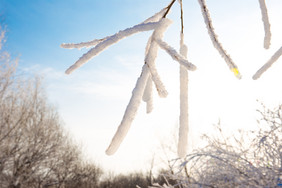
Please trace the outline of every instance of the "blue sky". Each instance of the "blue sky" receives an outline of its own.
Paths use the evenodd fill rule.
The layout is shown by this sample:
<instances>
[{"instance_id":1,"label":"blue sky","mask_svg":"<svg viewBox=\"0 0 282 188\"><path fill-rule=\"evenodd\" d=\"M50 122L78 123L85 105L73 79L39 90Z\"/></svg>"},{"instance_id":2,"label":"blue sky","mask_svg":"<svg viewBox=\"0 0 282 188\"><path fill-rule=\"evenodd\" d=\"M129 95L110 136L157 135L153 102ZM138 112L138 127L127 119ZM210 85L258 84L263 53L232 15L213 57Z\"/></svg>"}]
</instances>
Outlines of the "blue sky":
<instances>
[{"instance_id":1,"label":"blue sky","mask_svg":"<svg viewBox=\"0 0 282 188\"><path fill-rule=\"evenodd\" d=\"M74 54L59 48L60 44L67 41L73 41L88 40L97 37L101 37L106 34L110 34L122 28L125 28L133 24L135 20L141 20L144 18L140 11L133 11L132 7L137 6L145 13L149 15L151 10L158 8L161 1L154 1L149 8L145 8L144 2L140 1L123 1L122 9L120 8L120 2L116 1L93 1L89 0L81 1L76 0L66 1L55 1L17 0L13 1L5 0L1 2L1 8L4 13L4 20L8 27L8 40L7 47L9 51L16 55L21 55L22 64L29 65L36 63L34 60L38 61L42 64L59 68L64 68L66 62L71 61L70 57Z\"/></svg>"},{"instance_id":2,"label":"blue sky","mask_svg":"<svg viewBox=\"0 0 282 188\"><path fill-rule=\"evenodd\" d=\"M162 153L157 148L164 136L170 137L178 122L178 66L164 52L160 50L157 66L169 93L168 99L160 99L155 95L155 108L153 113L149 115L145 114L145 106L142 105L127 137L119 150L114 156L108 157L104 153L122 117L137 78L140 74L144 58L144 49L149 36L150 32L135 35L112 46L70 75L65 75L64 71L78 59L88 49L76 50L60 49L60 43L88 41L97 38L102 38L139 23L152 15L167 5L170 0L124 0L120 1L114 0L103 1L87 0L0 0L0 9L7 29L5 49L15 57L20 57L19 70L28 73L36 73L45 77L45 84L49 99L57 106L65 125L76 138L80 142L85 146L85 151L92 159L108 169L118 172L140 169L145 170L149 167L150 163L146 163L151 159L154 153ZM243 79L238 81L228 69L224 61L213 47L204 24L199 5L196 1L184 1L185 41L188 46L188 59L198 66L198 70L190 74L189 97L190 125L190 146L196 147L199 134L211 130L213 124L220 119L226 129L231 131L255 123L257 116L254 111L258 106L257 99L271 106L281 103L282 90L279 86L281 81L282 59L277 62L257 81L253 81L251 77L271 56L282 45L281 0L267 1L273 39L270 50L263 50L263 28L258 2L251 0L207 1L216 32L222 44L237 64L243 75ZM169 17L174 22L165 35L166 42L178 49L179 41L179 6L175 4Z\"/></svg>"}]
</instances>

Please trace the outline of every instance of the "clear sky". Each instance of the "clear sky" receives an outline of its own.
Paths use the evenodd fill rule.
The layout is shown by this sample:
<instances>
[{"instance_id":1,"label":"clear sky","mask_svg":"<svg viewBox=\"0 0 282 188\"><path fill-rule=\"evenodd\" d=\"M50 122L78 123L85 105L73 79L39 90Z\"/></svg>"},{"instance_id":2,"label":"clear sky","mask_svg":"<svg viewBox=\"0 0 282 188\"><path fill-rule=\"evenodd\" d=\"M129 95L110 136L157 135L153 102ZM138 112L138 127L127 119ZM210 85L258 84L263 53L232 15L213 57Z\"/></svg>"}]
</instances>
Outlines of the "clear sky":
<instances>
[{"instance_id":1,"label":"clear sky","mask_svg":"<svg viewBox=\"0 0 282 188\"><path fill-rule=\"evenodd\" d=\"M130 37L111 47L70 75L65 75L64 71L78 59L88 49L76 50L60 49L60 43L79 42L86 41L107 36L139 23L165 7L171 1L167 0L119 0L98 1L91 0L0 0L0 12L7 31L7 40L5 48L15 57L20 57L19 70L28 73L36 73L45 77L45 84L49 99L57 106L65 125L82 145L89 158L98 163L103 167L115 172L133 171L137 169L145 170L149 168L149 162L155 153L162 153L157 149L164 136L170 137L178 123L179 104L178 77L178 65L164 52L160 51L157 61L157 67L169 93L168 99L159 99L156 94L153 114L145 114L145 105L142 104L127 136L117 153L113 156L105 156L105 151L121 120L144 61L144 49L151 32L142 33ZM187 58L198 67L197 71L189 74L190 147L197 147L200 133L212 131L212 126L220 119L224 127L230 131L240 128L253 128L258 117L255 111L259 106L257 99L272 107L282 102L282 89L280 85L282 78L282 59L278 60L259 80L253 81L251 77L282 45L282 0L267 1L272 33L272 43L269 50L263 49L263 26L258 1L252 0L207 1L216 32L223 46L237 64L243 76L242 80L237 80L229 70L224 61L213 47L204 24L199 5L196 1L184 1L185 41L189 49ZM165 34L165 41L177 49L179 48L179 6L175 4L169 16L174 22Z\"/></svg>"}]
</instances>

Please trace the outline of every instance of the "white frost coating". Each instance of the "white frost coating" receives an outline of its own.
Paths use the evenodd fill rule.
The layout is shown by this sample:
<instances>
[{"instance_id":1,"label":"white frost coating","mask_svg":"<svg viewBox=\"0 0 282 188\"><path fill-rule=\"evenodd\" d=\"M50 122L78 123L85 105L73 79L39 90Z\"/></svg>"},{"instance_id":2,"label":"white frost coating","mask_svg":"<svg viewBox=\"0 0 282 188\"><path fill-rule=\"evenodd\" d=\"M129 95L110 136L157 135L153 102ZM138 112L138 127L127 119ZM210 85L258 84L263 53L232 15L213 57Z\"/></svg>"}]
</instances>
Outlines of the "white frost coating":
<instances>
[{"instance_id":1,"label":"white frost coating","mask_svg":"<svg viewBox=\"0 0 282 188\"><path fill-rule=\"evenodd\" d=\"M151 17L145 20L143 23L156 22L160 20L163 16L167 9L165 8L163 9Z\"/></svg>"},{"instance_id":2,"label":"white frost coating","mask_svg":"<svg viewBox=\"0 0 282 188\"><path fill-rule=\"evenodd\" d=\"M117 33L109 37L105 40L101 42L94 47L86 53L81 57L80 57L78 61L66 70L66 74L69 74L84 64L92 58L97 55L101 52L106 49L111 45L131 35L139 32L152 30L156 28L160 23L158 22L151 22L149 23L148 23L136 25L130 28L120 31Z\"/></svg>"},{"instance_id":3,"label":"white frost coating","mask_svg":"<svg viewBox=\"0 0 282 188\"><path fill-rule=\"evenodd\" d=\"M151 113L153 109L153 97L152 88L153 84L152 86L152 80L150 75L147 81L143 96L142 98L145 103L146 101L146 111L147 113Z\"/></svg>"},{"instance_id":4,"label":"white frost coating","mask_svg":"<svg viewBox=\"0 0 282 188\"><path fill-rule=\"evenodd\" d=\"M146 45L145 51L145 55L146 57L148 53L151 45L152 40L152 36L150 36Z\"/></svg>"},{"instance_id":5,"label":"white frost coating","mask_svg":"<svg viewBox=\"0 0 282 188\"><path fill-rule=\"evenodd\" d=\"M87 42L75 43L65 43L61 44L61 46L62 48L71 49L75 48L80 49L85 47L86 48L94 46L100 43L101 42L102 42L108 38L110 37L105 37L107 38L99 39L95 39L91 41Z\"/></svg>"},{"instance_id":6,"label":"white frost coating","mask_svg":"<svg viewBox=\"0 0 282 188\"><path fill-rule=\"evenodd\" d=\"M138 79L135 87L132 93L132 96L126 110L120 125L119 126L113 138L111 143L106 151L106 155L111 155L115 153L124 139L129 129L136 114L141 101L144 94L145 88L147 84L147 81L150 76L153 80L154 75L152 72L153 67L154 69L154 64L149 64L152 59L149 57L149 61L145 61L145 63L142 69L142 71L141 75ZM171 21L167 19L162 19L157 26L154 31L153 36L160 37L162 37L163 33L165 29L163 28L167 28ZM148 39L152 41L151 42L148 52L147 57L149 56L154 56L155 51L154 48L156 48L152 45L155 43L153 39ZM155 74L157 73L155 69ZM153 53L150 55L148 54Z\"/></svg>"},{"instance_id":7,"label":"white frost coating","mask_svg":"<svg viewBox=\"0 0 282 188\"><path fill-rule=\"evenodd\" d=\"M94 46L105 40L110 37L106 37L102 39L95 39L91 41L87 42L75 43L65 43L61 44L61 46L62 48L71 49L75 48L80 49L85 47L86 48ZM151 22L158 22L162 17L166 10L167 9L162 9L162 10L151 17L147 19L143 22L141 23L143 24Z\"/></svg>"},{"instance_id":8,"label":"white frost coating","mask_svg":"<svg viewBox=\"0 0 282 188\"><path fill-rule=\"evenodd\" d=\"M175 49L170 46L165 42L159 39L157 40L156 41L160 47L168 53L172 58L173 59L178 62L182 65L187 69L192 71L196 70L196 66L191 63L184 57L178 53L177 53Z\"/></svg>"},{"instance_id":9,"label":"white frost coating","mask_svg":"<svg viewBox=\"0 0 282 188\"><path fill-rule=\"evenodd\" d=\"M136 114L142 98L147 81L148 78L150 74L147 66L145 64L142 69L142 71L141 75L138 79L135 87L132 93L132 96L128 105L120 125L119 126L106 152L107 155L113 155L117 150L124 139L126 135L130 128L132 122Z\"/></svg>"},{"instance_id":10,"label":"white frost coating","mask_svg":"<svg viewBox=\"0 0 282 188\"><path fill-rule=\"evenodd\" d=\"M270 24L268 16L267 9L266 5L265 0L259 0L259 2L261 10L262 16L262 20L264 24L265 37L264 38L264 47L265 49L269 49L271 41L271 37Z\"/></svg>"},{"instance_id":11,"label":"white frost coating","mask_svg":"<svg viewBox=\"0 0 282 188\"><path fill-rule=\"evenodd\" d=\"M151 42L149 46L148 52L145 58L145 62L149 68L149 69L151 73L152 79L154 82L157 90L160 97L165 97L169 94L168 93L165 88L156 69L155 64L155 60L157 56L158 52L158 46L155 40L160 39L162 38L164 33L167 28L172 22L171 20L164 18L159 21L160 23L153 33L151 38L149 39Z\"/></svg>"},{"instance_id":12,"label":"white frost coating","mask_svg":"<svg viewBox=\"0 0 282 188\"><path fill-rule=\"evenodd\" d=\"M188 141L189 122L188 121L188 72L186 68L181 65L180 66L180 108L179 127L179 131L178 150L178 155L181 159L187 155ZM188 51L187 47L184 43L184 35L185 34L181 33L180 48L180 54L187 58L187 51Z\"/></svg>"},{"instance_id":13,"label":"white frost coating","mask_svg":"<svg viewBox=\"0 0 282 188\"><path fill-rule=\"evenodd\" d=\"M198 1L200 5L206 26L208 30L209 35L215 48L216 48L227 64L231 71L237 70L235 74L238 79L241 79L241 76L236 65L231 58L226 52L223 48L217 37L217 36L214 31L214 30L210 16L209 12L207 8L205 0L198 0Z\"/></svg>"},{"instance_id":14,"label":"white frost coating","mask_svg":"<svg viewBox=\"0 0 282 188\"><path fill-rule=\"evenodd\" d=\"M268 63L266 63L257 71L253 77L254 80L258 79L267 69L271 67L273 63L277 61L278 59L282 54L282 46L267 62Z\"/></svg>"}]
</instances>

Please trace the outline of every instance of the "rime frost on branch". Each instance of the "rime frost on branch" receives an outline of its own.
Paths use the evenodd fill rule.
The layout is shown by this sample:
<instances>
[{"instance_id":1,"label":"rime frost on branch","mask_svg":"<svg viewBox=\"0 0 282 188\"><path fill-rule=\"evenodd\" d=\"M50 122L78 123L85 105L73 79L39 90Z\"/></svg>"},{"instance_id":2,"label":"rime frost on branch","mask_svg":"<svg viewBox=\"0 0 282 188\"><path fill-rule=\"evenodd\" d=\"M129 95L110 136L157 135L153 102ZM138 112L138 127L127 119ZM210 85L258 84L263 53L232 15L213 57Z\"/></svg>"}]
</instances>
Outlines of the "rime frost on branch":
<instances>
[{"instance_id":1,"label":"rime frost on branch","mask_svg":"<svg viewBox=\"0 0 282 188\"><path fill-rule=\"evenodd\" d=\"M199 3L201 8L203 17L207 27L209 35L215 48L216 48L227 64L229 68L234 74L238 79L241 79L241 74L240 74L236 65L231 58L226 52L223 48L217 37L214 30L210 16L205 0L198 0Z\"/></svg>"},{"instance_id":2,"label":"rime frost on branch","mask_svg":"<svg viewBox=\"0 0 282 188\"><path fill-rule=\"evenodd\" d=\"M151 76L150 76L147 81L146 85L142 99L145 103L146 101L147 106L146 107L146 111L147 113L151 113L153 109L153 95L152 90L153 86L152 88L153 84L152 86L152 80Z\"/></svg>"},{"instance_id":3,"label":"rime frost on branch","mask_svg":"<svg viewBox=\"0 0 282 188\"><path fill-rule=\"evenodd\" d=\"M143 23L127 29L120 31L117 33L109 37L107 37L90 50L81 57L80 57L78 61L66 70L66 74L69 74L73 72L73 71L81 66L107 48L111 45L112 45L125 38L129 36L139 32L152 30L156 28L156 26L160 23L156 22L152 22L148 23ZM69 45L67 44L63 44L62 47L67 46ZM91 42L95 43L92 41L90 41L91 44Z\"/></svg>"},{"instance_id":4,"label":"rime frost on branch","mask_svg":"<svg viewBox=\"0 0 282 188\"><path fill-rule=\"evenodd\" d=\"M102 39L96 39L91 41L74 44L62 44L61 47L68 48L73 48L94 47L76 61L71 67L66 70L66 73L69 74L73 71L81 66L95 56L113 44L116 43L122 39L139 32L154 30L152 35L148 41L145 52L145 63L142 69L141 75L138 79L130 100L122 120L106 152L109 155L114 154L117 150L128 132L136 114L142 99L147 103L147 113L150 113L153 108L152 85L153 81L160 97L167 97L167 92L162 82L155 66L155 62L158 52L158 48L160 47L166 51L172 58L180 63L186 69L195 70L196 66L189 62L188 62L186 58L179 54L170 46L162 40L163 35L165 31L172 22L172 21L166 18L165 17L175 0L173 0L168 7L157 13L140 24L121 31L111 36L106 37Z\"/></svg>"},{"instance_id":5,"label":"rime frost on branch","mask_svg":"<svg viewBox=\"0 0 282 188\"><path fill-rule=\"evenodd\" d=\"M95 39L91 41L87 42L75 43L65 43L61 44L62 49L63 48L70 49L76 48L79 49L84 48L88 48L94 46L107 39L107 36L106 38L100 39Z\"/></svg>"},{"instance_id":6,"label":"rime frost on branch","mask_svg":"<svg viewBox=\"0 0 282 188\"><path fill-rule=\"evenodd\" d=\"M147 113L152 112L152 81L154 82L157 90L161 98L162 97L166 97L167 93L161 81L156 69L155 64L155 60L157 56L159 42L163 36L163 34L169 25L170 25L171 21L163 17L159 22L160 23L155 29L147 44L146 48L146 52L145 63L141 74L132 93L132 96L129 103L127 107L121 123L118 128L114 136L110 145L106 151L106 154L111 155L115 153L119 147L126 135L130 128L132 122L136 114L140 104L142 97L147 104ZM175 50L170 47L169 50L174 52L174 56L183 61L186 60L178 54L177 54ZM194 66L193 70L195 70L195 66Z\"/></svg>"},{"instance_id":7,"label":"rime frost on branch","mask_svg":"<svg viewBox=\"0 0 282 188\"><path fill-rule=\"evenodd\" d=\"M165 42L164 41L159 39L160 40L156 40L156 41L162 49L164 49L172 58L173 59L179 63L181 65L187 69L192 71L196 70L196 66L191 63L184 57L180 54L176 52L176 50L170 46Z\"/></svg>"},{"instance_id":8,"label":"rime frost on branch","mask_svg":"<svg viewBox=\"0 0 282 188\"><path fill-rule=\"evenodd\" d=\"M274 55L258 70L253 77L254 80L258 79L267 69L271 67L273 63L275 63L282 54L282 47L277 51L276 51Z\"/></svg>"},{"instance_id":9,"label":"rime frost on branch","mask_svg":"<svg viewBox=\"0 0 282 188\"><path fill-rule=\"evenodd\" d=\"M70 67L66 70L66 74L69 74L112 45L127 37L128 37L136 33L153 30L151 37L149 38L146 46L144 63L140 77L138 78L130 100L120 124L109 146L106 151L106 154L111 155L115 153L124 139L130 128L142 100L147 103L147 113L150 113L153 109L153 82L160 97L166 97L168 93L158 73L155 62L158 54L158 48L165 50L172 58L180 64L180 102L179 131L178 154L182 159L187 153L189 124L188 121L188 70L195 71L197 67L187 60L187 47L184 43L183 24L183 19L182 0L178 0L181 7L181 28L180 53L164 41L162 40L164 32L172 22L172 21L166 18L166 16L175 2L177 0L171 0L170 4L159 12L139 24L127 29L120 31L113 35L101 39L97 39L87 42L64 44L60 46L64 48L85 48L92 47L88 52L83 55ZM215 33L205 0L198 0L210 38L214 46L223 58L230 69L239 80L241 76L236 65L223 48ZM264 0L259 0L262 14L262 19L264 23L265 33L265 37L264 44L265 48L269 48L271 35L270 30L270 25L268 19L267 11ZM271 58L253 77L253 79L257 79L265 71L282 55L282 46Z\"/></svg>"},{"instance_id":10,"label":"rime frost on branch","mask_svg":"<svg viewBox=\"0 0 282 188\"><path fill-rule=\"evenodd\" d=\"M179 126L179 131L178 150L178 156L182 158L186 156L187 155L188 141L189 122L188 121L188 72L186 68L181 65L180 66L180 107ZM188 51L187 47L184 43L184 35L185 34L181 33L180 48L180 54L184 56L183 57L187 58L187 51Z\"/></svg>"},{"instance_id":11,"label":"rime frost on branch","mask_svg":"<svg viewBox=\"0 0 282 188\"><path fill-rule=\"evenodd\" d=\"M163 9L154 15L144 21L143 23L155 22L160 21L167 9L165 8Z\"/></svg>"},{"instance_id":12,"label":"rime frost on branch","mask_svg":"<svg viewBox=\"0 0 282 188\"><path fill-rule=\"evenodd\" d=\"M164 85L161 80L159 74L158 76L157 70L155 65L155 61L158 53L158 46L156 42L156 40L161 39L163 36L164 31L165 31L172 22L171 20L164 18L166 19L162 19L159 21L160 23L153 33L151 37L149 39L146 49L147 53L145 58L145 62L149 69L151 74L152 79L155 84L157 90L160 97L166 97L168 93L165 88Z\"/></svg>"},{"instance_id":13,"label":"rime frost on branch","mask_svg":"<svg viewBox=\"0 0 282 188\"><path fill-rule=\"evenodd\" d=\"M129 103L127 107L121 123L118 128L118 129L115 134L110 145L106 151L106 154L111 155L115 153L119 147L121 143L125 137L127 133L130 128L131 124L134 119L140 104L142 97L144 96L145 88L147 84L148 79L151 78L155 83L157 88L161 84L157 83L156 85L156 82L160 82L160 80L154 80L153 77L158 77L156 70L154 66L154 62L157 54L157 47L154 43L154 38L160 38L162 37L165 30L171 22L167 19L163 19L159 21L160 25L155 30L152 36L152 37L148 40L152 42L150 43L147 55L145 59L145 63L142 70L141 76L140 76L132 93L132 96ZM153 109L149 109L150 112ZM149 100L152 99L153 98L149 98ZM150 92L152 91L148 91L146 92ZM146 95L145 100L147 96Z\"/></svg>"},{"instance_id":14,"label":"rime frost on branch","mask_svg":"<svg viewBox=\"0 0 282 188\"><path fill-rule=\"evenodd\" d=\"M150 73L148 68L145 64L142 69L142 71L141 75L138 79L135 87L132 93L132 96L128 105L120 125L119 126L111 142L111 143L107 149L106 152L107 155L113 155L118 149L120 145L124 139L126 135L129 130L132 123L139 107L144 91L148 78L150 75Z\"/></svg>"},{"instance_id":15,"label":"rime frost on branch","mask_svg":"<svg viewBox=\"0 0 282 188\"><path fill-rule=\"evenodd\" d=\"M259 2L261 10L262 15L262 19L264 26L265 35L264 40L264 47L265 49L269 49L271 42L271 36L270 25L268 16L267 9L266 5L265 0L259 0Z\"/></svg>"}]
</instances>

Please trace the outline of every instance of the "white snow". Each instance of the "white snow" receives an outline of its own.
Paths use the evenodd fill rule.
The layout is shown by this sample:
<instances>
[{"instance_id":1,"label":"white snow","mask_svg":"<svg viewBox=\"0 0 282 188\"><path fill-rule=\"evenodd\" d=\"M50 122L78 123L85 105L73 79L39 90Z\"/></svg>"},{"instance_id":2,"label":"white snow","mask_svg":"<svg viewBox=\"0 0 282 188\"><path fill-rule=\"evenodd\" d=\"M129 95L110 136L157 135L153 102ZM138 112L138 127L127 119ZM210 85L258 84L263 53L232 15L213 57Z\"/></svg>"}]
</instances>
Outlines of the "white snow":
<instances>
[{"instance_id":1,"label":"white snow","mask_svg":"<svg viewBox=\"0 0 282 188\"><path fill-rule=\"evenodd\" d=\"M135 87L132 93L132 96L128 105L120 125L119 126L109 146L106 151L107 156L108 155L113 155L118 149L128 132L134 119L140 104L144 91L148 78L150 74L147 66L143 65L141 76L138 79Z\"/></svg>"},{"instance_id":2,"label":"white snow","mask_svg":"<svg viewBox=\"0 0 282 188\"><path fill-rule=\"evenodd\" d=\"M148 78L152 79L155 83L157 88L160 87L159 89L163 89L162 83L159 79L155 66L154 62L157 54L157 46L154 41L155 38L161 38L165 30L169 25L171 21L167 19L163 19L158 22L159 23L156 28L150 39L151 43L147 45L149 49L145 59L145 63L143 66L141 75L138 79L135 87L132 93L132 96L126 110L122 120L106 152L107 155L111 155L115 153L124 139L129 130L134 119L140 104L141 100L143 96L149 103L147 107L147 112L152 110L151 101L152 103L151 91L151 87L149 82L148 84ZM148 91L145 91L145 87L146 89Z\"/></svg>"},{"instance_id":3,"label":"white snow","mask_svg":"<svg viewBox=\"0 0 282 188\"><path fill-rule=\"evenodd\" d=\"M210 16L205 0L198 0L199 4L200 4L205 23L208 30L208 32L214 46L218 51L225 61L232 72L234 72L235 76L239 79L241 79L241 76L239 72L237 67L231 58L226 52L223 48L217 37L214 30Z\"/></svg>"},{"instance_id":4,"label":"white snow","mask_svg":"<svg viewBox=\"0 0 282 188\"><path fill-rule=\"evenodd\" d=\"M95 56L106 49L111 45L112 45L125 38L129 36L139 32L152 30L156 28L160 23L158 22L151 22L149 23L145 23L139 24L121 31L109 37L105 37L107 38L103 41L99 43L94 47L91 49L76 61L75 64L74 64L66 70L66 74L69 74L73 72L73 71L81 66L87 62Z\"/></svg>"},{"instance_id":5,"label":"white snow","mask_svg":"<svg viewBox=\"0 0 282 188\"><path fill-rule=\"evenodd\" d=\"M94 46L105 40L109 38L111 36L109 36L102 39L95 39L91 41L87 42L75 43L65 43L61 44L61 46L62 48L71 49L75 48L80 49L85 47L86 48ZM167 9L163 9L151 17L147 19L143 22L140 24L144 24L152 22L157 22L161 19L163 15L166 10Z\"/></svg>"},{"instance_id":6,"label":"white snow","mask_svg":"<svg viewBox=\"0 0 282 188\"><path fill-rule=\"evenodd\" d=\"M265 37L264 38L264 47L265 49L269 49L271 41L271 36L270 25L268 16L267 9L266 5L265 0L259 0L259 2L261 10L262 16L262 20L264 24Z\"/></svg>"},{"instance_id":7,"label":"white snow","mask_svg":"<svg viewBox=\"0 0 282 188\"><path fill-rule=\"evenodd\" d=\"M152 86L152 79L150 75L147 81L143 96L142 98L145 103L146 101L147 106L146 104L146 111L147 113L151 113L153 109L153 95L152 90L153 86L152 88L153 84Z\"/></svg>"},{"instance_id":8,"label":"white snow","mask_svg":"<svg viewBox=\"0 0 282 188\"><path fill-rule=\"evenodd\" d=\"M188 114L188 72L186 68L181 65L180 66L180 108L179 127L179 131L178 150L178 156L181 158L185 157L187 153L188 143L188 133L189 129ZM185 34L181 33L180 48L180 54L187 58L187 51L188 51L187 47L184 43L184 35Z\"/></svg>"},{"instance_id":9,"label":"white snow","mask_svg":"<svg viewBox=\"0 0 282 188\"><path fill-rule=\"evenodd\" d=\"M156 40L161 39L163 36L163 34L167 28L172 22L171 20L164 18L159 21L160 23L153 33L151 38L148 40L152 41L150 43L150 45L146 45L149 47L148 52L145 58L145 62L149 68L152 78L152 79L155 84L157 90L160 97L166 97L168 93L166 90L164 85L161 80L156 68L155 63L156 58L158 53L158 46L156 42Z\"/></svg>"},{"instance_id":10,"label":"white snow","mask_svg":"<svg viewBox=\"0 0 282 188\"><path fill-rule=\"evenodd\" d=\"M277 61L278 59L282 54L282 47L277 51L276 51L274 55L266 62L268 63L266 63L254 74L253 79L255 80L259 78L267 69L271 67L273 63Z\"/></svg>"},{"instance_id":11,"label":"white snow","mask_svg":"<svg viewBox=\"0 0 282 188\"><path fill-rule=\"evenodd\" d=\"M157 39L156 41L160 47L168 53L172 58L173 59L178 62L182 65L187 69L192 71L196 70L196 66L191 63L184 57L178 53L177 52L174 48L168 45L167 43L160 39Z\"/></svg>"},{"instance_id":12,"label":"white snow","mask_svg":"<svg viewBox=\"0 0 282 188\"><path fill-rule=\"evenodd\" d=\"M163 16L167 9L165 8L163 9L151 17L145 20L143 23L156 22L160 20Z\"/></svg>"},{"instance_id":13,"label":"white snow","mask_svg":"<svg viewBox=\"0 0 282 188\"><path fill-rule=\"evenodd\" d=\"M61 46L62 48L71 49L75 48L80 49L85 47L86 48L94 46L107 39L108 38L110 37L105 37L107 38L99 39L95 39L91 41L87 42L75 43L65 43L61 44Z\"/></svg>"}]
</instances>

